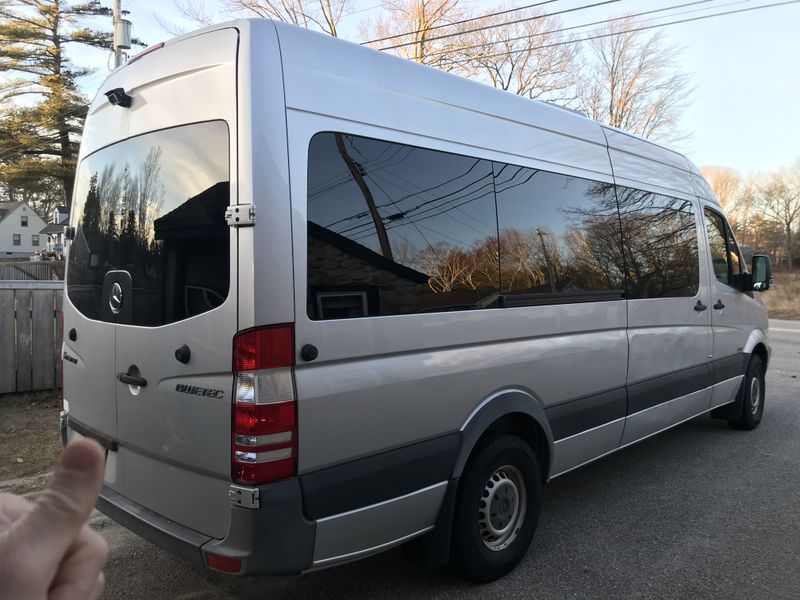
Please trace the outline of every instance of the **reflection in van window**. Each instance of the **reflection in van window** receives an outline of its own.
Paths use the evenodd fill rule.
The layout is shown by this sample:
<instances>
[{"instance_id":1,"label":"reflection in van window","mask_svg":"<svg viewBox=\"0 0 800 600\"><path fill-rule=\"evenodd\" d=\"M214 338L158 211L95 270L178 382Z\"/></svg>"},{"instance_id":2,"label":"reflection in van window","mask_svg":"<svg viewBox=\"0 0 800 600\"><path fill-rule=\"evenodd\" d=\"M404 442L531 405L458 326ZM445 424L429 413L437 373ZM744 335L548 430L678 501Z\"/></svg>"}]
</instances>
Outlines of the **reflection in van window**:
<instances>
[{"instance_id":1,"label":"reflection in van window","mask_svg":"<svg viewBox=\"0 0 800 600\"><path fill-rule=\"evenodd\" d=\"M721 282L733 286L737 286L741 275L743 262L731 230L721 215L713 210L705 209L705 218L707 235L715 277Z\"/></svg>"},{"instance_id":2,"label":"reflection in van window","mask_svg":"<svg viewBox=\"0 0 800 600\"><path fill-rule=\"evenodd\" d=\"M613 185L534 169L495 163L494 172L500 235L501 287L505 305L621 299L624 291L624 268L617 207Z\"/></svg>"},{"instance_id":3,"label":"reflection in van window","mask_svg":"<svg viewBox=\"0 0 800 600\"><path fill-rule=\"evenodd\" d=\"M312 320L486 308L499 305L499 273L497 231L491 162L484 160L339 133L319 133L310 141L308 170L308 282L307 313Z\"/></svg>"},{"instance_id":4,"label":"reflection in van window","mask_svg":"<svg viewBox=\"0 0 800 600\"><path fill-rule=\"evenodd\" d=\"M699 287L699 262L697 232L692 202L641 190L617 186L622 226L626 249L627 297L632 298L691 297L697 294Z\"/></svg>"},{"instance_id":5,"label":"reflection in van window","mask_svg":"<svg viewBox=\"0 0 800 600\"><path fill-rule=\"evenodd\" d=\"M124 140L88 156L81 162L72 214L76 232L70 246L66 281L69 298L81 313L90 318L146 326L156 326L171 323L211 310L224 302L229 290L229 229L223 216L229 203L228 130L224 122L216 121L167 129ZM107 296L111 278L130 288L123 290L124 310L115 315L110 310ZM120 277L110 271L125 271L131 278Z\"/></svg>"}]
</instances>

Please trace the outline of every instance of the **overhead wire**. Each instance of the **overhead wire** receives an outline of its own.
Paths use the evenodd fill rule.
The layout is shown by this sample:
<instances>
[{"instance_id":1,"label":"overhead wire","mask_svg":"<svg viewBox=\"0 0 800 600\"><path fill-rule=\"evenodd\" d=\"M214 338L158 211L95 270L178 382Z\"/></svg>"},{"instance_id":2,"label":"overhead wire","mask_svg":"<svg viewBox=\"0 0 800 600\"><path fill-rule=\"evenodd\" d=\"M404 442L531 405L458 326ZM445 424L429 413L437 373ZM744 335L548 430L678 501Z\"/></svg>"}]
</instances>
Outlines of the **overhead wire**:
<instances>
[{"instance_id":1,"label":"overhead wire","mask_svg":"<svg viewBox=\"0 0 800 600\"><path fill-rule=\"evenodd\" d=\"M544 13L524 18L501 22L472 29L441 35L426 39L425 42L428 43L442 39L446 39L495 28L504 27L511 25L579 11L620 2L622 0L603 0L603 1L548 13ZM417 41L413 41L376 48L381 51L390 50L417 44ZM486 17L481 16L467 20L470 21L480 21Z\"/></svg>"},{"instance_id":2,"label":"overhead wire","mask_svg":"<svg viewBox=\"0 0 800 600\"><path fill-rule=\"evenodd\" d=\"M434 26L428 28L405 32L362 42L359 45L365 45L408 36L431 31L443 28L450 27L469 22L520 11L552 3L559 0L547 0L544 1L491 13L484 14L479 17L473 17L466 19L451 22Z\"/></svg>"},{"instance_id":3,"label":"overhead wire","mask_svg":"<svg viewBox=\"0 0 800 600\"><path fill-rule=\"evenodd\" d=\"M616 32L602 33L577 39L565 40L533 47L529 47L480 56L481 59L493 58L501 56L511 55L570 44L581 43L587 41L660 28L724 16L789 5L797 4L800 0L786 0L786 1L704 15L662 23L645 25ZM466 64L475 60L474 58L445 61L440 65L450 67L457 65Z\"/></svg>"},{"instance_id":4,"label":"overhead wire","mask_svg":"<svg viewBox=\"0 0 800 600\"><path fill-rule=\"evenodd\" d=\"M542 37L574 30L603 25L626 19L642 17L662 12L703 4L716 2L718 0L693 0L695 1L625 15L562 28L528 34L515 37L505 38L464 46L458 46L445 48L425 54L427 57L431 57L504 43L522 40L528 40L538 37ZM737 0L737 1L724 4L718 7L730 6L749 2L753 0ZM707 9L697 9L693 11L685 11L664 17L680 15Z\"/></svg>"}]
</instances>

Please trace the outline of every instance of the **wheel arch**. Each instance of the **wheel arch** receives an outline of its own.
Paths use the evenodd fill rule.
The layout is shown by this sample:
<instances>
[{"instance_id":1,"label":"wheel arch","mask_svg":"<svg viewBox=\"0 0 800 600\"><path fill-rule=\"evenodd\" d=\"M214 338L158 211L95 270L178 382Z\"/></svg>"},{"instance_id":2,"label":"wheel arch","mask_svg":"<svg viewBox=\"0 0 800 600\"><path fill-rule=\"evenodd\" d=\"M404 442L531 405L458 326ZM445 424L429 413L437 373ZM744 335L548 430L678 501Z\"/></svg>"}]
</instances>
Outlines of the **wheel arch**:
<instances>
[{"instance_id":1,"label":"wheel arch","mask_svg":"<svg viewBox=\"0 0 800 600\"><path fill-rule=\"evenodd\" d=\"M503 432L517 434L531 447L537 458L544 482L549 478L553 449L553 439L551 430L543 408L538 400L526 391L515 389L508 389L496 393L482 401L467 418L461 428L462 436L461 447L453 471L453 478L460 477L478 441L486 434L492 432Z\"/></svg>"},{"instance_id":2,"label":"wheel arch","mask_svg":"<svg viewBox=\"0 0 800 600\"><path fill-rule=\"evenodd\" d=\"M764 363L765 367L768 365L770 356L770 350L765 333L761 329L756 329L750 333L746 343L742 350L744 354L750 355L755 354L759 356Z\"/></svg>"}]
</instances>

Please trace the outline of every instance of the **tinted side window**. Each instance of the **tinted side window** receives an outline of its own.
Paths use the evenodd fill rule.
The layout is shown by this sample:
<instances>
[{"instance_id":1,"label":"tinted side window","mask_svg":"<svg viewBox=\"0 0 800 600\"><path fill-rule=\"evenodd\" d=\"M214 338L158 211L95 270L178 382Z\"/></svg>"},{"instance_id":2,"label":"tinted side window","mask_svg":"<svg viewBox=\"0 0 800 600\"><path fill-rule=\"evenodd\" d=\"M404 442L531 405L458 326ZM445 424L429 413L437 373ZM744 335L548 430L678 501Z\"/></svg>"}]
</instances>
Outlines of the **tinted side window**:
<instances>
[{"instance_id":1,"label":"tinted side window","mask_svg":"<svg viewBox=\"0 0 800 600\"><path fill-rule=\"evenodd\" d=\"M742 259L732 233L721 214L709 209L704 210L707 234L714 272L717 279L724 283L735 287L742 272Z\"/></svg>"},{"instance_id":2,"label":"tinted side window","mask_svg":"<svg viewBox=\"0 0 800 600\"><path fill-rule=\"evenodd\" d=\"M504 301L507 306L572 301L621 299L624 288L623 256L616 200L613 185L527 168L495 163L494 168L500 235L501 285Z\"/></svg>"},{"instance_id":3,"label":"tinted side window","mask_svg":"<svg viewBox=\"0 0 800 600\"><path fill-rule=\"evenodd\" d=\"M725 226L727 242L733 278L734 285L737 285L742 272L746 269L732 231L726 221Z\"/></svg>"},{"instance_id":4,"label":"tinted side window","mask_svg":"<svg viewBox=\"0 0 800 600\"><path fill-rule=\"evenodd\" d=\"M626 248L627 294L628 298L690 297L697 294L699 285L699 263L697 233L693 207L691 202L640 190L617 186L621 222Z\"/></svg>"},{"instance_id":5,"label":"tinted side window","mask_svg":"<svg viewBox=\"0 0 800 600\"><path fill-rule=\"evenodd\" d=\"M310 141L308 169L308 214L307 313L311 319L331 319L484 308L499 305L499 274L497 228L491 165L489 161L340 133L319 133Z\"/></svg>"}]
</instances>

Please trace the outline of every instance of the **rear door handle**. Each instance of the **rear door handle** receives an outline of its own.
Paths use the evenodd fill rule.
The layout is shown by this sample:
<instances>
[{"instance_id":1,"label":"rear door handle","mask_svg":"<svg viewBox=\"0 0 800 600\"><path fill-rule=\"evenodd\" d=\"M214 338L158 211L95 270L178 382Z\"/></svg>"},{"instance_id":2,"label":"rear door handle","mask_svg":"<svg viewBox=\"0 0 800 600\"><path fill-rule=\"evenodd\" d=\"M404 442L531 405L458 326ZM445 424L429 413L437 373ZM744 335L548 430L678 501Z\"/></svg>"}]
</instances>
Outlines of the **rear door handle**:
<instances>
[{"instance_id":1,"label":"rear door handle","mask_svg":"<svg viewBox=\"0 0 800 600\"><path fill-rule=\"evenodd\" d=\"M141 387L147 386L147 380L140 376L138 368L133 364L128 370L128 372L122 372L118 373L117 377L120 382L130 385Z\"/></svg>"},{"instance_id":2,"label":"rear door handle","mask_svg":"<svg viewBox=\"0 0 800 600\"><path fill-rule=\"evenodd\" d=\"M702 303L699 299L694 307L694 311L700 312L705 311L708 307Z\"/></svg>"},{"instance_id":3,"label":"rear door handle","mask_svg":"<svg viewBox=\"0 0 800 600\"><path fill-rule=\"evenodd\" d=\"M716 310L721 310L725 308L725 306L720 299L719 301L718 299L717 303L712 307Z\"/></svg>"}]
</instances>

